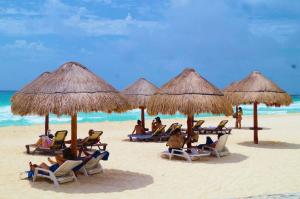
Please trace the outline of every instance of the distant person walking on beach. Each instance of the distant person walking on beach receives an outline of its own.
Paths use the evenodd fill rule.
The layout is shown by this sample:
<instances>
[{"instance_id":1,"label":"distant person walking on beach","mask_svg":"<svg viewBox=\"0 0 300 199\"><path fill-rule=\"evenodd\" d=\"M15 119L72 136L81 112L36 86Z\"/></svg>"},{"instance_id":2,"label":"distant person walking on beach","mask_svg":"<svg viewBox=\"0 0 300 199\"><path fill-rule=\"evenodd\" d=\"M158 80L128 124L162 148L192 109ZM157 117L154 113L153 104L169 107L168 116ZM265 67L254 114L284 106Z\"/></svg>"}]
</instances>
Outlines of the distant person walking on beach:
<instances>
[{"instance_id":1,"label":"distant person walking on beach","mask_svg":"<svg viewBox=\"0 0 300 199\"><path fill-rule=\"evenodd\" d=\"M241 129L242 127L241 121L242 122L243 111L241 107L238 108L237 116L238 128Z\"/></svg>"}]
</instances>

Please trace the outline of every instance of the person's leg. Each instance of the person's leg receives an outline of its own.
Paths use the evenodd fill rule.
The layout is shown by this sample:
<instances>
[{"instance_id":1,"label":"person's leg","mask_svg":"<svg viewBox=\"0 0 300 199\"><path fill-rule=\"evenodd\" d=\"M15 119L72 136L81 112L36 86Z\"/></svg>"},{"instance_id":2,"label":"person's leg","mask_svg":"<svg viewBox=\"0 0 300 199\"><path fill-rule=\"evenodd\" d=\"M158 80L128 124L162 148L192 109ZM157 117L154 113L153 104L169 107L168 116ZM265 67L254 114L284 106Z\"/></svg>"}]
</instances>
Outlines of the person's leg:
<instances>
[{"instance_id":1,"label":"person's leg","mask_svg":"<svg viewBox=\"0 0 300 199\"><path fill-rule=\"evenodd\" d=\"M35 145L38 146L42 146L42 138L39 138Z\"/></svg>"},{"instance_id":2,"label":"person's leg","mask_svg":"<svg viewBox=\"0 0 300 199\"><path fill-rule=\"evenodd\" d=\"M49 170L49 166L47 164L43 162L44 163L42 163L38 166L43 169Z\"/></svg>"}]
</instances>

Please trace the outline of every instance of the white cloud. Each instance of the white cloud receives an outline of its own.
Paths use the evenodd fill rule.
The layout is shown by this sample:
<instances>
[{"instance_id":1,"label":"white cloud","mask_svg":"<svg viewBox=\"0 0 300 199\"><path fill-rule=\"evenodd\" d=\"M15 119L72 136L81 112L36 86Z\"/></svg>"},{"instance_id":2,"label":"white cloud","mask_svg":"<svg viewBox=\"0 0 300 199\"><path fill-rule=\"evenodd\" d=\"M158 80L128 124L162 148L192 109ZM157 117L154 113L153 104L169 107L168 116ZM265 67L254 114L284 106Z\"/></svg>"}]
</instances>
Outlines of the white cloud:
<instances>
[{"instance_id":1,"label":"white cloud","mask_svg":"<svg viewBox=\"0 0 300 199\"><path fill-rule=\"evenodd\" d=\"M275 21L269 20L255 20L250 24L249 28L252 33L259 36L270 37L277 41L278 42L282 43L288 40L294 34L298 33L300 30L300 25L296 21L288 20Z\"/></svg>"},{"instance_id":2,"label":"white cloud","mask_svg":"<svg viewBox=\"0 0 300 199\"><path fill-rule=\"evenodd\" d=\"M48 48L44 46L41 42L29 42L25 40L15 40L14 43L8 44L2 46L1 49L8 50L27 50L40 51L44 51L49 50Z\"/></svg>"},{"instance_id":3,"label":"white cloud","mask_svg":"<svg viewBox=\"0 0 300 199\"><path fill-rule=\"evenodd\" d=\"M84 2L93 3L91 2L97 3L110 4L112 3L112 0L83 0Z\"/></svg>"},{"instance_id":4,"label":"white cloud","mask_svg":"<svg viewBox=\"0 0 300 199\"><path fill-rule=\"evenodd\" d=\"M0 8L0 15L18 15L33 16L39 15L39 13L35 11L23 9L21 8Z\"/></svg>"},{"instance_id":5,"label":"white cloud","mask_svg":"<svg viewBox=\"0 0 300 199\"><path fill-rule=\"evenodd\" d=\"M0 33L12 35L32 35L39 34L37 35L50 34L63 34L67 31L72 31L72 34L83 34L96 36L107 35L127 35L132 30L136 28L152 28L157 24L152 21L135 20L130 13L122 18L117 19L101 18L90 12L84 7L78 7L67 5L59 0L48 0L37 13L40 13L41 17L28 17L20 18L13 15L13 14L18 12L11 10L12 16L7 16L4 18L0 19ZM110 2L107 0L101 0L104 2Z\"/></svg>"}]
</instances>

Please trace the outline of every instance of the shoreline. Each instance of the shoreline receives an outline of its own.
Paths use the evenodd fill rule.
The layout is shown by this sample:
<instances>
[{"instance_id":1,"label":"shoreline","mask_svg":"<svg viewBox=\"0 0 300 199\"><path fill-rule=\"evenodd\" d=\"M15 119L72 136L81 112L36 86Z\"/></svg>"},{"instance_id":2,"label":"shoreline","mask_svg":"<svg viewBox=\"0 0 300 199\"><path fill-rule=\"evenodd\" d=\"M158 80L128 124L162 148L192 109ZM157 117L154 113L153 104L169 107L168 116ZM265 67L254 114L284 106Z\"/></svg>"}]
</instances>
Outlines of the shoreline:
<instances>
[{"instance_id":1,"label":"shoreline","mask_svg":"<svg viewBox=\"0 0 300 199\"><path fill-rule=\"evenodd\" d=\"M78 125L85 124L93 124L112 123L121 123L132 122L136 122L139 118L134 119L136 120L129 120L111 121L107 120L103 121L81 122L78 121ZM284 114L270 114L258 115L258 119L260 118L277 117L296 116L300 116L300 113L286 113ZM230 121L236 120L231 116L229 116L227 117L223 115L219 116L220 115L214 115L210 116L200 117L195 117L195 120L200 119L212 119L223 118ZM41 126L45 125L44 124L28 124L23 125L16 125L0 126L0 128L22 127ZM179 117L175 117L174 115L174 118L168 118L166 119L162 118L163 121L169 121L186 120L185 118ZM56 123L51 123L50 121L50 126L53 125L58 125L56 126L70 124L70 122ZM244 115L243 118L253 118L253 116L251 115ZM150 120L150 124L152 120L153 119L145 119L145 123L149 123ZM181 124L185 125L186 121ZM157 116L153 116L153 118L155 117Z\"/></svg>"}]
</instances>

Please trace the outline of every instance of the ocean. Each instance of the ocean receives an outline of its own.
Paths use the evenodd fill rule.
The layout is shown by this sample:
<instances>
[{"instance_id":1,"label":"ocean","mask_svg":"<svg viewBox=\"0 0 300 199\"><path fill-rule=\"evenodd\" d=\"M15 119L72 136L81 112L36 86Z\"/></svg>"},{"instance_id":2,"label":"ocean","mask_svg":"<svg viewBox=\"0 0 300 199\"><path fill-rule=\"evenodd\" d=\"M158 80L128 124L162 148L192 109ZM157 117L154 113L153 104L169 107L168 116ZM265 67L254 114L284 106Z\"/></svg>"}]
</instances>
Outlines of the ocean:
<instances>
[{"instance_id":1,"label":"ocean","mask_svg":"<svg viewBox=\"0 0 300 199\"><path fill-rule=\"evenodd\" d=\"M26 116L22 117L11 113L11 104L10 99L13 95L15 91L0 91L0 127L11 126L24 126L36 124L44 124L44 117L34 116ZM78 122L81 123L88 122L92 122L117 121L123 121L136 120L140 118L140 112L137 108L136 110L132 110L125 113L120 114L116 113L109 114L100 112L96 113L78 113ZM300 96L293 96L293 104L287 107L267 107L261 104L258 109L260 115L281 114L296 113L300 113ZM58 117L54 115L50 115L50 123L56 124L69 123L71 118L67 116ZM160 115L161 119L184 118L186 117L180 114L172 115ZM243 106L244 115L253 115L252 106L247 105ZM214 115L206 113L208 114L199 114L197 117L208 117ZM146 119L150 119L154 117L146 115Z\"/></svg>"}]
</instances>

